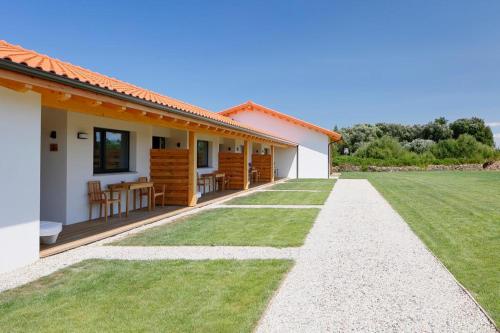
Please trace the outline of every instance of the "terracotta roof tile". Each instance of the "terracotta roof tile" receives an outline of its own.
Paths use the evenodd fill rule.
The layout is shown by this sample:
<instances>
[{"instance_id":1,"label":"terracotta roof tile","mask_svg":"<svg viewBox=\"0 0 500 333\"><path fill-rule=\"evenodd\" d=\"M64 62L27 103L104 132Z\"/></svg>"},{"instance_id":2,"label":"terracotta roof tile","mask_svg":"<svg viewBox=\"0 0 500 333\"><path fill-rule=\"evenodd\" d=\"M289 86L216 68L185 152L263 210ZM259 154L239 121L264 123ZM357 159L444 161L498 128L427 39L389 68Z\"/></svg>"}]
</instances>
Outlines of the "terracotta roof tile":
<instances>
[{"instance_id":1,"label":"terracotta roof tile","mask_svg":"<svg viewBox=\"0 0 500 333\"><path fill-rule=\"evenodd\" d=\"M247 110L259 110L265 113L267 113L278 118L284 119L291 122L296 124L310 129L324 134L336 141L340 140L341 136L339 133L332 131L310 123L286 114L280 112L263 106L255 103L249 100L248 102L235 106L223 111L218 113L229 117L234 114Z\"/></svg>"},{"instance_id":2,"label":"terracotta roof tile","mask_svg":"<svg viewBox=\"0 0 500 333\"><path fill-rule=\"evenodd\" d=\"M291 141L280 137L272 133L256 129L236 121L221 114L210 111L202 108L149 90L141 88L126 82L94 72L84 68L38 53L34 51L25 49L20 46L11 44L0 39L0 59L8 60L12 62L55 74L113 91L172 108L220 122L226 124L255 132L256 136L260 133L291 143Z\"/></svg>"}]
</instances>

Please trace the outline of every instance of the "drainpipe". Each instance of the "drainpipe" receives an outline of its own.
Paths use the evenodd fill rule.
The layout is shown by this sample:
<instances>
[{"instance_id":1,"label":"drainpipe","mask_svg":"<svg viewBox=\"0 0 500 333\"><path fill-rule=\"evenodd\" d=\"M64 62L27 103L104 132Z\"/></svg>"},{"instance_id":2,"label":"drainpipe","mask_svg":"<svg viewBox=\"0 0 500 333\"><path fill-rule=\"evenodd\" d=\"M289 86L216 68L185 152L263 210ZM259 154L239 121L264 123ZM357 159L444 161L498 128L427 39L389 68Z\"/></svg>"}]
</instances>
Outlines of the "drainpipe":
<instances>
[{"instance_id":1,"label":"drainpipe","mask_svg":"<svg viewBox=\"0 0 500 333\"><path fill-rule=\"evenodd\" d=\"M330 179L331 171L331 155L332 157L331 150L332 144L336 143L333 141L331 141L328 145L328 166L327 170L328 174L328 179Z\"/></svg>"},{"instance_id":2,"label":"drainpipe","mask_svg":"<svg viewBox=\"0 0 500 333\"><path fill-rule=\"evenodd\" d=\"M341 141L342 138L338 139L340 140L335 141L331 141L328 145L328 179L330 179L331 163L332 162L331 159L332 155L331 154L331 148L333 144L338 142Z\"/></svg>"},{"instance_id":3,"label":"drainpipe","mask_svg":"<svg viewBox=\"0 0 500 333\"><path fill-rule=\"evenodd\" d=\"M297 145L297 150L296 157L297 155L296 166L296 178L299 179L299 145Z\"/></svg>"}]
</instances>

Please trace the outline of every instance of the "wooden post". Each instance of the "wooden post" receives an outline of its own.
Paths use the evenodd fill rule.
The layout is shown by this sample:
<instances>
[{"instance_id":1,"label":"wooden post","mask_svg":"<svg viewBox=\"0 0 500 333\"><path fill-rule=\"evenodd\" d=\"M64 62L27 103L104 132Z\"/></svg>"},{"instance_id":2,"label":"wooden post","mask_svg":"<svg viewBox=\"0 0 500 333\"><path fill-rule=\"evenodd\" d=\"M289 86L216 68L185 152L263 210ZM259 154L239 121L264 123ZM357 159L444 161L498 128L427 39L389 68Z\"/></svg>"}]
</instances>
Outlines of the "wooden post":
<instances>
[{"instance_id":1,"label":"wooden post","mask_svg":"<svg viewBox=\"0 0 500 333\"><path fill-rule=\"evenodd\" d=\"M243 152L244 156L243 161L244 166L243 175L243 190L248 190L249 188L249 164L248 166L249 160L248 156L249 154L249 141L245 140L244 143L244 147Z\"/></svg>"},{"instance_id":2,"label":"wooden post","mask_svg":"<svg viewBox=\"0 0 500 333\"><path fill-rule=\"evenodd\" d=\"M271 163L270 161L271 167L270 165L271 173L271 182L274 182L275 180L275 166L274 168L275 162L275 149L274 145L271 145L270 154L271 152Z\"/></svg>"},{"instance_id":3,"label":"wooden post","mask_svg":"<svg viewBox=\"0 0 500 333\"><path fill-rule=\"evenodd\" d=\"M188 150L189 148L189 159L188 190L188 206L192 207L197 204L197 136L195 131L189 131Z\"/></svg>"}]
</instances>

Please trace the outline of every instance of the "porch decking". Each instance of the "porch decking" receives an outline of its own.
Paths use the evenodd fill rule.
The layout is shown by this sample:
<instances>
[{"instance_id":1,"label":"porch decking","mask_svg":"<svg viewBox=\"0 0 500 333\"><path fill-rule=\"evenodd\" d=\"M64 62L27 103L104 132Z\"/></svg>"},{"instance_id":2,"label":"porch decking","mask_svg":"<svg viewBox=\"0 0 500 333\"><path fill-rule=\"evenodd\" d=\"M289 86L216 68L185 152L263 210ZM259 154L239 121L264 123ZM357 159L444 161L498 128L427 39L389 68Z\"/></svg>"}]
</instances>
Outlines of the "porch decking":
<instances>
[{"instance_id":1,"label":"porch decking","mask_svg":"<svg viewBox=\"0 0 500 333\"><path fill-rule=\"evenodd\" d=\"M108 219L108 224L102 219L97 219L90 221L86 221L64 226L62 231L55 244L48 245L40 244L40 258L46 257L88 244L122 233L126 231L189 211L222 200L243 191L239 190L226 190L215 192L207 193L200 198L197 205L193 207L179 206L157 206L155 210L149 211L145 208L143 209L130 211L127 218L124 213L120 219L117 215ZM250 189L269 184L267 183L255 183L250 185Z\"/></svg>"}]
</instances>

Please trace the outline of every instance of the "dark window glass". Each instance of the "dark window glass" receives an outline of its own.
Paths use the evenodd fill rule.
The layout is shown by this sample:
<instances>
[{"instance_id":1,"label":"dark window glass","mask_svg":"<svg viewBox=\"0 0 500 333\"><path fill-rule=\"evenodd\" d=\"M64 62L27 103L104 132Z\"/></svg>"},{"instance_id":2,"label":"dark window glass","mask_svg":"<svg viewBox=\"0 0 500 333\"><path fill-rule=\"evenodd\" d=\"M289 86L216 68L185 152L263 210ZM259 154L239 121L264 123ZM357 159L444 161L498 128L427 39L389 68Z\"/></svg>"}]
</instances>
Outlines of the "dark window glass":
<instances>
[{"instance_id":1,"label":"dark window glass","mask_svg":"<svg viewBox=\"0 0 500 333\"><path fill-rule=\"evenodd\" d=\"M165 149L166 147L166 138L164 137L153 136L152 141L152 148L155 149Z\"/></svg>"},{"instance_id":2,"label":"dark window glass","mask_svg":"<svg viewBox=\"0 0 500 333\"><path fill-rule=\"evenodd\" d=\"M100 168L101 164L101 132L94 131L94 140L93 163L94 172L98 169Z\"/></svg>"},{"instance_id":3,"label":"dark window glass","mask_svg":"<svg viewBox=\"0 0 500 333\"><path fill-rule=\"evenodd\" d=\"M94 131L94 173L126 172L129 171L129 139L130 135L129 132L109 129L95 128Z\"/></svg>"},{"instance_id":4,"label":"dark window glass","mask_svg":"<svg viewBox=\"0 0 500 333\"><path fill-rule=\"evenodd\" d=\"M197 144L197 167L201 168L204 167L208 167L208 161L209 145L208 141L198 141Z\"/></svg>"}]
</instances>

